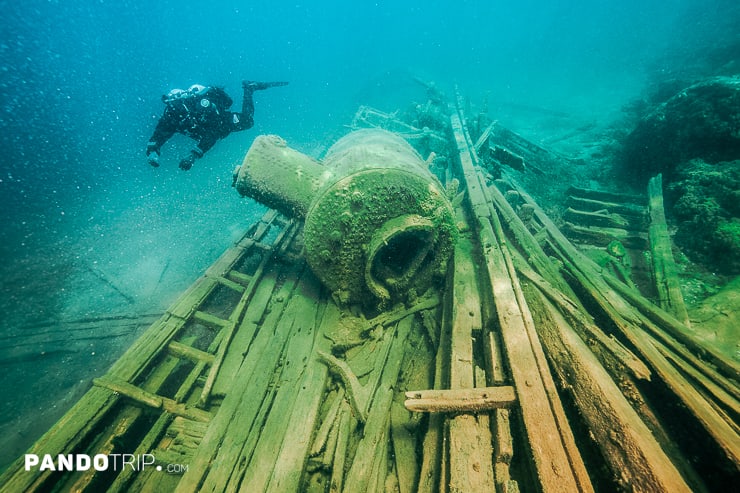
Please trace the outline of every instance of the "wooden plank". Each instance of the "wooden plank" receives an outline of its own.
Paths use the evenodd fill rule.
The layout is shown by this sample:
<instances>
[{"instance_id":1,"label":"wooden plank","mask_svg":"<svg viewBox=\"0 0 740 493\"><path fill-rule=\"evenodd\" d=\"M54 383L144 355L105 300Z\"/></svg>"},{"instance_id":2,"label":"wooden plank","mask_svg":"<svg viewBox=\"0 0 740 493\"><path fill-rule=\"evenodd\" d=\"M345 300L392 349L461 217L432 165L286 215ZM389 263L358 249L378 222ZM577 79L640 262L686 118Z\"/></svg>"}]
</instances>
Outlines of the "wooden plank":
<instances>
[{"instance_id":1,"label":"wooden plank","mask_svg":"<svg viewBox=\"0 0 740 493\"><path fill-rule=\"evenodd\" d=\"M260 426L256 421L263 400L268 390L274 368L278 363L285 342L288 336L287 331L274 331L281 318L286 303L290 298L295 285L297 272L286 272L286 281L274 296L272 309L259 328L254 341L249 348L248 356L233 378L231 389L226 395L187 471L179 484L181 492L205 490L204 481L211 471L218 475L223 467L223 482L228 481L229 472L234 466L226 460L215 460L222 448L230 448L234 442L241 442L253 426ZM218 484L211 486L211 491L219 491L224 488ZM232 424L235 428L230 434L229 430ZM245 324L252 324L245 319Z\"/></svg>"},{"instance_id":2,"label":"wooden plank","mask_svg":"<svg viewBox=\"0 0 740 493\"><path fill-rule=\"evenodd\" d=\"M494 452L494 463L504 463L510 466L514 453L513 436L512 436L510 420L510 410L506 409L498 409L494 411L493 420L494 434L496 438ZM497 476L496 480L499 484L499 479Z\"/></svg>"},{"instance_id":3,"label":"wooden plank","mask_svg":"<svg viewBox=\"0 0 740 493\"><path fill-rule=\"evenodd\" d=\"M366 489L362 490L371 493L385 493L388 481L391 476L395 476L389 456L390 432L390 410L392 407L392 402L390 408L387 409L387 413L375 420L378 424L379 429L384 430L382 437L377 440L373 450L372 460L369 470L370 471Z\"/></svg>"},{"instance_id":4,"label":"wooden plank","mask_svg":"<svg viewBox=\"0 0 740 493\"><path fill-rule=\"evenodd\" d=\"M126 489L135 475L135 484L130 485L132 490L144 491L156 484L155 490L161 490L165 483L169 486L165 489L173 489L176 482L166 475L162 475L157 470L135 471L124 468L111 484L108 491L118 491ZM135 454L153 453L155 441L164 433L164 427L168 425L176 415L169 412L163 412L149 431L142 437L137 446ZM158 366L156 371L151 373L143 384L142 389L156 391L170 376L172 371L179 365L175 358L166 358L164 363ZM175 395L174 402L179 403L191 390L197 378L202 372L206 363L200 360L183 381ZM186 464L189 457L179 456L177 464ZM194 426L206 427L205 423L186 420ZM186 422L182 416L176 416L174 422ZM120 440L117 434L110 439L115 442ZM161 449L154 453L157 457L158 461L163 459L158 453ZM191 338L186 338L185 342L192 343ZM138 408L131 406L130 408L138 412ZM96 446L95 450L99 453L101 449ZM123 413L124 417L128 410Z\"/></svg>"},{"instance_id":5,"label":"wooden plank","mask_svg":"<svg viewBox=\"0 0 740 493\"><path fill-rule=\"evenodd\" d=\"M93 380L94 385L106 388L129 398L146 406L156 409L162 409L173 414L197 421L206 422L210 421L213 416L209 413L198 409L175 401L171 399L153 394L126 382L114 380L108 377L101 377Z\"/></svg>"},{"instance_id":6,"label":"wooden plank","mask_svg":"<svg viewBox=\"0 0 740 493\"><path fill-rule=\"evenodd\" d=\"M601 212L593 212L581 211L568 207L563 215L564 219L568 221L588 226L629 229L631 228L630 222L620 215L615 213Z\"/></svg>"},{"instance_id":7,"label":"wooden plank","mask_svg":"<svg viewBox=\"0 0 740 493\"><path fill-rule=\"evenodd\" d=\"M204 408L207 406L215 381L223 363L235 332L243 317L244 313L254 294L257 286L268 264L272 261L272 256L265 252L261 261L252 278L250 284L245 287L240 286L242 295L230 315L228 321L224 325L222 331L222 338L207 376L198 403L199 407ZM280 231L275 239L274 245L279 246L285 237L286 233L292 228L292 225Z\"/></svg>"},{"instance_id":8,"label":"wooden plank","mask_svg":"<svg viewBox=\"0 0 740 493\"><path fill-rule=\"evenodd\" d=\"M428 310L439 306L439 299L437 295L430 295L432 296L422 297L415 302L412 306L408 307L400 305L392 309L388 310L369 320L364 324L364 329L360 329L361 332L367 332L378 326L388 326L395 323L408 316L424 310Z\"/></svg>"},{"instance_id":9,"label":"wooden plank","mask_svg":"<svg viewBox=\"0 0 740 493\"><path fill-rule=\"evenodd\" d=\"M513 386L500 386L498 387L481 387L470 389L417 391L406 392L407 399L404 404L407 410L417 412L450 412L454 413L469 412L474 413L509 407L517 401Z\"/></svg>"},{"instance_id":10,"label":"wooden plank","mask_svg":"<svg viewBox=\"0 0 740 493\"><path fill-rule=\"evenodd\" d=\"M216 283L205 275L200 278L177 300L163 317L143 334L110 369L109 375L124 381L133 381L157 356L184 325L184 319L177 315L173 317L171 314L181 314L188 315L194 312L196 307L205 299L215 287ZM209 269L223 273L231 269L240 259L244 253L246 246L252 244L255 239L260 239L269 230L269 223L274 219L275 215L268 212L255 227L251 237L247 234L234 246L226 250Z\"/></svg>"},{"instance_id":11,"label":"wooden plank","mask_svg":"<svg viewBox=\"0 0 740 493\"><path fill-rule=\"evenodd\" d=\"M438 490L442 478L446 476L446 462L441 458L444 456L443 449L444 426L445 420L443 414L433 414L430 418L427 430L424 436L423 445L422 459L420 471L418 492L423 493L430 493Z\"/></svg>"},{"instance_id":12,"label":"wooden plank","mask_svg":"<svg viewBox=\"0 0 740 493\"><path fill-rule=\"evenodd\" d=\"M508 129L497 123L492 130L492 135L491 140L524 158L527 171L531 171L541 175L549 174L548 170L552 169L554 163L567 162L568 158L546 149L526 139L520 135Z\"/></svg>"},{"instance_id":13,"label":"wooden plank","mask_svg":"<svg viewBox=\"0 0 740 493\"><path fill-rule=\"evenodd\" d=\"M460 414L448 420L448 431L449 481L448 486L450 492L489 492L495 490L494 474L492 457L493 449L488 417L484 415L466 414ZM483 430L487 431L482 433L475 433Z\"/></svg>"},{"instance_id":14,"label":"wooden plank","mask_svg":"<svg viewBox=\"0 0 740 493\"><path fill-rule=\"evenodd\" d=\"M335 376L339 377L344 385L347 398L358 420L362 423L366 423L372 395L375 390L371 384L362 385L357 377L351 369L347 362L340 359L320 349L317 353L318 359L328 367Z\"/></svg>"},{"instance_id":15,"label":"wooden plank","mask_svg":"<svg viewBox=\"0 0 740 493\"><path fill-rule=\"evenodd\" d=\"M503 352L497 334L491 331L489 331L485 337L484 348L486 355L488 368L487 373L490 383L494 385L502 385L505 381L506 376L504 372Z\"/></svg>"},{"instance_id":16,"label":"wooden plank","mask_svg":"<svg viewBox=\"0 0 740 493\"><path fill-rule=\"evenodd\" d=\"M213 277L203 276L192 285L188 289L185 293L168 308L166 313L174 318L178 318L184 321L190 318L201 304L205 301L218 285L217 281Z\"/></svg>"},{"instance_id":17,"label":"wooden plank","mask_svg":"<svg viewBox=\"0 0 740 493\"><path fill-rule=\"evenodd\" d=\"M590 349L562 316L557 308L541 293L531 286L528 290L528 298L536 309L542 340L553 360L553 367L578 407L583 418L615 477L639 491L658 491L687 492L691 490L648 428Z\"/></svg>"},{"instance_id":18,"label":"wooden plank","mask_svg":"<svg viewBox=\"0 0 740 493\"><path fill-rule=\"evenodd\" d=\"M227 275L229 279L240 284L245 287L251 282L252 276L245 274L235 270L230 270Z\"/></svg>"},{"instance_id":19,"label":"wooden plank","mask_svg":"<svg viewBox=\"0 0 740 493\"><path fill-rule=\"evenodd\" d=\"M138 433L135 426L142 414L142 409L134 405L124 407L114 418L113 422L100 430L84 451L89 455L98 454L110 454L116 451L121 441L132 439L131 434ZM153 392L157 391L179 365L178 358L168 357L147 376L140 389L125 382L106 382L104 378L95 383L106 385L114 390L116 394L126 395L130 391L134 399L141 398L143 402L158 406L157 397ZM177 397L189 391L194 383L194 377L200 374L205 363L199 362L193 369L178 390L175 400L161 399L161 413L157 423L169 422L173 415L188 415L189 408L181 404ZM96 489L103 486L96 479L97 471L90 470L80 473L75 473L60 489L70 488L75 491L85 490L90 484L95 484ZM150 452L153 441L162 434L156 423L141 439L137 448L142 453ZM111 486L113 490L115 482L121 486L130 481L126 474L131 470L124 468ZM154 474L151 469L137 476L137 480L146 478L153 474L158 478L157 484L162 483L162 474ZM143 491L147 488L143 486L134 488ZM190 337L183 342L192 342ZM198 416L189 416L198 419L203 418ZM169 481L170 486L174 487L174 483ZM74 485L69 486L72 480Z\"/></svg>"},{"instance_id":20,"label":"wooden plank","mask_svg":"<svg viewBox=\"0 0 740 493\"><path fill-rule=\"evenodd\" d=\"M473 245L469 239L461 237L456 244L453 261L454 265L451 288L452 298L450 302L452 330L451 345L450 378L450 389L469 389L475 386L473 370L473 343L474 333L482 332L481 301L477 287L478 282L476 277L475 262L472 255Z\"/></svg>"},{"instance_id":21,"label":"wooden plank","mask_svg":"<svg viewBox=\"0 0 740 493\"><path fill-rule=\"evenodd\" d=\"M57 422L55 426L45 433L26 453L41 456L48 453L52 455L70 453L97 425L118 400L118 396L110 390L95 387L89 391ZM24 464L24 457L19 457L5 472L0 478L0 482L5 490L10 492L21 491L41 491L51 472L25 471Z\"/></svg>"},{"instance_id":22,"label":"wooden plank","mask_svg":"<svg viewBox=\"0 0 740 493\"><path fill-rule=\"evenodd\" d=\"M590 315L577 309L576 305L571 299L567 298L559 291L553 288L547 281L531 270L528 263L518 255L514 257L514 262L518 272L526 279L533 284L554 303L583 340L589 340L593 346L592 351L597 355L607 368L618 368L624 366L635 378L643 380L650 380L651 372L644 362L636 356L627 348L616 339L605 334L602 329L597 326ZM614 376L619 379L619 374Z\"/></svg>"},{"instance_id":23,"label":"wooden plank","mask_svg":"<svg viewBox=\"0 0 740 493\"><path fill-rule=\"evenodd\" d=\"M566 206L580 210L593 212L602 211L607 211L611 213L616 213L629 218L631 222L635 225L641 224L644 228L648 225L647 217L647 213L644 205L636 205L628 203L604 201L584 198L569 195L566 199Z\"/></svg>"},{"instance_id":24,"label":"wooden plank","mask_svg":"<svg viewBox=\"0 0 740 493\"><path fill-rule=\"evenodd\" d=\"M587 257L579 252L562 234L542 210L538 208L535 213L539 221L545 226L556 245L554 247L568 270L592 298L611 319L627 340L631 343L653 370L685 406L709 434L731 463L740 468L740 443L737 439L737 433L734 428L679 371L655 346L641 327L643 320L638 312L612 289L607 283L608 276L602 276L599 267ZM527 195L526 200L535 203Z\"/></svg>"},{"instance_id":25,"label":"wooden plank","mask_svg":"<svg viewBox=\"0 0 740 493\"><path fill-rule=\"evenodd\" d=\"M388 330L384 335L385 343L389 348L389 353L385 361L378 361L379 366L376 370L382 371L379 382L375 390L367 421L362 438L359 442L354 458L345 479L345 484L352 485L352 491L368 491L371 484L371 474L375 463L377 472L384 475L387 468L387 447L389 436L388 421L394 393L402 363L405 344L413 324L413 317L409 316L399 321L394 330ZM378 470L381 465L385 466Z\"/></svg>"},{"instance_id":26,"label":"wooden plank","mask_svg":"<svg viewBox=\"0 0 740 493\"><path fill-rule=\"evenodd\" d=\"M645 197L638 195L634 195L612 192L603 190L587 189L574 186L570 186L567 192L568 194L586 199L619 204L629 203L643 206L647 205Z\"/></svg>"},{"instance_id":27,"label":"wooden plank","mask_svg":"<svg viewBox=\"0 0 740 493\"><path fill-rule=\"evenodd\" d=\"M473 243L467 238L461 237L456 244L449 286L450 299L445 306L450 310L451 338L449 382L450 389L463 389L452 395L458 400L458 407L465 396L471 398L471 389L475 386L473 342L482 331L481 301L473 256ZM449 447L449 487L451 491L464 491L469 493L490 491L494 485L492 457L492 439L490 429L474 416L468 415L452 416L448 425ZM429 397L439 404L442 399L439 393L444 391L432 391L425 397L420 397L422 410L431 404ZM487 399L483 398L478 398L464 403L470 412L477 411L476 406L482 406Z\"/></svg>"},{"instance_id":28,"label":"wooden plank","mask_svg":"<svg viewBox=\"0 0 740 493\"><path fill-rule=\"evenodd\" d=\"M185 358L196 363L203 362L210 364L213 362L214 356L211 354L194 348L176 341L171 341L168 345L168 349L169 353L176 357Z\"/></svg>"},{"instance_id":29,"label":"wooden plank","mask_svg":"<svg viewBox=\"0 0 740 493\"><path fill-rule=\"evenodd\" d=\"M626 286L617 280L609 276L603 276L604 280L647 319L654 323L660 330L665 332L695 353L699 354L711 364L716 366L724 376L736 382L740 381L740 365L724 355L718 352L709 346L702 345L700 341L695 339L695 334L671 314L661 309L645 298L638 292ZM651 324L646 326L650 328Z\"/></svg>"},{"instance_id":30,"label":"wooden plank","mask_svg":"<svg viewBox=\"0 0 740 493\"><path fill-rule=\"evenodd\" d=\"M347 402L343 400L339 414L339 429L329 484L329 489L330 493L341 493L344 489L344 480L346 469L347 454L348 450L351 431L353 428L353 420L351 416L351 411Z\"/></svg>"},{"instance_id":31,"label":"wooden plank","mask_svg":"<svg viewBox=\"0 0 740 493\"><path fill-rule=\"evenodd\" d=\"M296 421L291 422L294 408L300 408L301 420L307 420L302 423L313 431L313 425L327 373L326 368L313 357L321 315L319 304L326 301L320 295L321 288L314 276L305 276L294 292L290 305L286 310L287 319L283 320L278 329L291 332L278 372L279 387L271 404L269 414L259 434L258 440L253 451L245 450L230 464L237 465L227 488L237 487L242 482L249 487L251 491L281 491L268 488L284 442L286 447L293 447L293 438L297 432L294 428ZM301 445L296 442L295 446L308 448L308 439ZM313 395L301 391L302 384L306 386ZM304 380L307 375L317 381L311 382ZM239 466L244 460L248 461L245 469ZM305 398L304 402L297 401L298 396Z\"/></svg>"},{"instance_id":32,"label":"wooden plank","mask_svg":"<svg viewBox=\"0 0 740 493\"><path fill-rule=\"evenodd\" d=\"M230 289L239 293L243 293L245 286L241 284L230 279L231 275L231 271L226 275L230 277L219 276L214 279L220 284Z\"/></svg>"},{"instance_id":33,"label":"wooden plank","mask_svg":"<svg viewBox=\"0 0 740 493\"><path fill-rule=\"evenodd\" d=\"M130 429L135 425L142 414L142 409L134 407L127 407L122 412L117 415L115 420L100 434L95 437L94 442L88 450L94 450L96 454L87 454L91 456L99 454L110 456L116 448L120 440L125 438ZM94 483L97 472L94 467L86 470L75 470L69 474L65 474L56 485L61 490L76 492L88 491Z\"/></svg>"},{"instance_id":34,"label":"wooden plank","mask_svg":"<svg viewBox=\"0 0 740 493\"><path fill-rule=\"evenodd\" d=\"M735 467L740 467L740 441L736 440L738 433L735 426L716 410L685 376L658 350L648 334L640 326L639 317L629 305L619 298L602 292L603 286L594 287L591 283L597 276L590 278L578 271L585 268L582 264L577 268L571 264L569 268L583 285L587 287L597 302L636 349L653 368L655 374L659 376L671 390L684 404L713 438Z\"/></svg>"},{"instance_id":35,"label":"wooden plank","mask_svg":"<svg viewBox=\"0 0 740 493\"><path fill-rule=\"evenodd\" d=\"M701 389L706 398L715 402L718 408L718 413L726 416L725 419L729 424L735 428L736 432L740 432L740 428L732 417L740 416L740 401L738 401L738 388L733 386L726 386L719 384L713 379L707 378L705 373L700 371L693 355L678 352L664 344L659 340L653 339L653 343L659 351L681 371L696 383L696 387Z\"/></svg>"},{"instance_id":36,"label":"wooden plank","mask_svg":"<svg viewBox=\"0 0 740 493\"><path fill-rule=\"evenodd\" d=\"M37 455L70 453L97 427L121 396L108 389L93 387L48 431L27 451ZM137 377L156 356L161 348L182 328L184 321L165 314L144 333L109 370L108 375L123 379ZM17 491L30 491L42 484L50 476L50 471L27 472L23 466L22 456L12 464L3 474L0 482L11 485Z\"/></svg>"},{"instance_id":37,"label":"wooden plank","mask_svg":"<svg viewBox=\"0 0 740 493\"><path fill-rule=\"evenodd\" d=\"M275 467L270 478L268 490L278 493L292 491L300 491L300 482L309 454L311 442L317 421L322 398L325 397L325 390L328 374L328 368L319 362L315 355L315 349L309 357L309 361L299 384L294 406L290 414L286 428L290 428L290 423L300 423L299 427L288 430L275 462ZM329 302L321 320L321 324L317 332L318 342L314 344L319 347L327 342L322 336L326 329L336 324L341 316L341 312L333 302Z\"/></svg>"},{"instance_id":38,"label":"wooden plank","mask_svg":"<svg viewBox=\"0 0 740 493\"><path fill-rule=\"evenodd\" d=\"M192 318L205 326L217 330L219 330L229 324L228 320L218 317L203 311L198 310L192 313Z\"/></svg>"},{"instance_id":39,"label":"wooden plank","mask_svg":"<svg viewBox=\"0 0 740 493\"><path fill-rule=\"evenodd\" d=\"M485 142L489 137L494 126L495 126L496 122L492 122L485 128L473 146L475 151L479 153L481 148Z\"/></svg>"},{"instance_id":40,"label":"wooden plank","mask_svg":"<svg viewBox=\"0 0 740 493\"><path fill-rule=\"evenodd\" d=\"M419 465L417 457L417 441L414 435L414 430L409 428L409 413L400 401L394 399L391 410L390 432L391 432L392 451L397 477L397 490L401 493L413 493L417 491L419 476Z\"/></svg>"},{"instance_id":41,"label":"wooden plank","mask_svg":"<svg viewBox=\"0 0 740 493\"><path fill-rule=\"evenodd\" d=\"M644 205L639 205L632 203L617 202L584 198L573 195L569 195L565 200L565 205L579 210L592 212L603 211L613 212L633 219L638 221L642 221L645 226L647 226L647 212Z\"/></svg>"},{"instance_id":42,"label":"wooden plank","mask_svg":"<svg viewBox=\"0 0 740 493\"><path fill-rule=\"evenodd\" d=\"M252 299L247 308L240 326L232 340L232 350L226 352L225 357L212 389L212 394L219 395L225 395L232 386L246 355L250 353L250 347L253 342L260 323L271 301L279 277L282 271L282 266L271 264L270 269L264 273L262 278L258 284Z\"/></svg>"},{"instance_id":43,"label":"wooden plank","mask_svg":"<svg viewBox=\"0 0 740 493\"><path fill-rule=\"evenodd\" d=\"M331 400L332 403L325 415L323 416L321 425L316 431L309 455L315 457L322 454L329 448L328 444L330 441L330 435L336 431L338 419L339 411L342 402L343 391L332 392L333 397L327 396L327 400ZM333 455L333 449L328 451ZM330 466L330 463L325 464Z\"/></svg>"},{"instance_id":44,"label":"wooden plank","mask_svg":"<svg viewBox=\"0 0 740 493\"><path fill-rule=\"evenodd\" d=\"M654 279L661 307L671 312L687 327L691 326L681 291L676 267L672 253L672 246L667 226L663 204L662 181L662 175L660 174L649 180L648 188L650 221L649 234L650 247L652 254L652 260Z\"/></svg>"},{"instance_id":45,"label":"wooden plank","mask_svg":"<svg viewBox=\"0 0 740 493\"><path fill-rule=\"evenodd\" d=\"M417 492L422 493L430 493L438 491L442 478L446 478L446 461L442 459L445 455L444 450L444 426L445 420L442 414L434 414L429 417L429 423L423 440L420 470ZM451 338L450 310L443 310L442 322L440 324L440 334L436 345L437 351L435 356L434 389L448 388L447 383L449 379L449 369Z\"/></svg>"},{"instance_id":46,"label":"wooden plank","mask_svg":"<svg viewBox=\"0 0 740 493\"><path fill-rule=\"evenodd\" d=\"M488 186L488 195L502 218L502 222L510 231L515 241L527 254L527 260L533 268L559 291L572 300L577 300L575 294L559 272L558 268L544 251L540 243L530 231L497 186Z\"/></svg>"},{"instance_id":47,"label":"wooden plank","mask_svg":"<svg viewBox=\"0 0 740 493\"><path fill-rule=\"evenodd\" d=\"M497 307L503 340L508 353L511 370L520 400L523 415L531 412L530 417L533 428L538 428L534 436L538 440L537 447L541 446L542 438L541 433L545 433L549 425L554 424L560 441L552 444L555 452L564 451L577 491L593 491L589 476L580 454L554 382L529 309L524 296L496 214L493 210L490 215L493 220L494 232L499 242L499 248L492 251L491 259L487 262L490 280L493 285L494 303ZM558 478L561 474L557 473L540 479L545 490L562 481L569 483L569 479ZM529 387L536 387L530 396L533 409L529 411L524 411L525 404L521 395L528 393ZM556 462L549 462L555 458L549 454L542 457L547 461L539 467L557 467ZM546 396L538 395L537 384L533 385L533 378L539 379ZM504 273L508 274L511 290L507 284L501 285L499 279ZM518 306L522 318L516 315L511 318ZM523 325L524 334L518 332ZM547 423L550 416L554 422ZM544 417L544 422L536 421Z\"/></svg>"},{"instance_id":48,"label":"wooden plank","mask_svg":"<svg viewBox=\"0 0 740 493\"><path fill-rule=\"evenodd\" d=\"M575 240L581 241L602 247L606 247L611 242L616 240L622 242L626 247L636 249L645 249L648 245L648 240L639 233L634 233L622 228L611 228L603 227L583 226L577 225L567 221L562 227L562 231Z\"/></svg>"},{"instance_id":49,"label":"wooden plank","mask_svg":"<svg viewBox=\"0 0 740 493\"><path fill-rule=\"evenodd\" d=\"M504 247L493 232L492 215L478 176L473 166L473 155L468 147L459 115L453 115L451 120L458 144L461 165L470 204L476 220L475 228L479 236L503 341L520 403L520 410L527 438L530 444L533 462L543 491L593 491L592 487L581 458L574 443L571 432L540 347L537 352L533 346L539 343L525 319L526 304L517 298L514 285L515 275L507 266L503 251ZM544 379L550 379L549 383L545 383Z\"/></svg>"},{"instance_id":50,"label":"wooden plank","mask_svg":"<svg viewBox=\"0 0 740 493\"><path fill-rule=\"evenodd\" d=\"M151 453L155 446L156 441L160 439L171 422L174 416L163 412L157 420L137 446L133 452L134 456L140 456L147 453ZM152 474L152 471L136 471L131 468L124 468L109 487L106 493L114 493L132 491L140 491L142 487L131 484L134 479L138 481L143 480L145 475Z\"/></svg>"}]
</instances>

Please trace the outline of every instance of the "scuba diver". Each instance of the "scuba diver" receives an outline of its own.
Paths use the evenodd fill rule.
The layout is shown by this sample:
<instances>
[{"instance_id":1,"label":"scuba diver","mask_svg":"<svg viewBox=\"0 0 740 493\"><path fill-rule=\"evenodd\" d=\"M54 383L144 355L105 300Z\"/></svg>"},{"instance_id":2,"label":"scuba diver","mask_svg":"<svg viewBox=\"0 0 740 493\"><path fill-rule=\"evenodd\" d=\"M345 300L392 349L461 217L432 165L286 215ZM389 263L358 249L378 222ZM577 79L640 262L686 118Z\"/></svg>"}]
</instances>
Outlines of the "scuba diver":
<instances>
[{"instance_id":1,"label":"scuba diver","mask_svg":"<svg viewBox=\"0 0 740 493\"><path fill-rule=\"evenodd\" d=\"M253 92L279 86L286 86L289 82L266 82L242 81L243 99L241 114L227 110L234 102L222 87L208 87L196 84L191 86L188 90L174 89L161 97L166 107L147 145L146 153L149 165L158 167L161 146L177 132L195 139L197 143L186 157L180 161L179 166L181 170L190 170L196 158L200 158L220 139L224 138L232 132L250 129L254 123L254 111Z\"/></svg>"}]
</instances>

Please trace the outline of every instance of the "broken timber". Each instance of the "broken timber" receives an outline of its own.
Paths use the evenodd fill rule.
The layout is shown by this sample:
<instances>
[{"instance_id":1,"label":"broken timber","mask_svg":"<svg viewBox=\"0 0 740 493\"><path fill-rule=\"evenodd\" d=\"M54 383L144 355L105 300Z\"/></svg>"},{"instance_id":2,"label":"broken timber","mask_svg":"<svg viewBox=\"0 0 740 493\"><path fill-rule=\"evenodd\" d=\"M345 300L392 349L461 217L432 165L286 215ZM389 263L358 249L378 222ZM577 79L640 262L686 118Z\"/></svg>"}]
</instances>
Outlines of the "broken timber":
<instances>
[{"instance_id":1,"label":"broken timber","mask_svg":"<svg viewBox=\"0 0 740 493\"><path fill-rule=\"evenodd\" d=\"M649 235L654 270L654 277L659 296L659 303L662 308L673 313L685 326L690 327L688 315L680 288L676 268L671 250L671 244L666 221L663 204L662 181L662 174L651 178L648 185L649 207L651 221Z\"/></svg>"}]
</instances>

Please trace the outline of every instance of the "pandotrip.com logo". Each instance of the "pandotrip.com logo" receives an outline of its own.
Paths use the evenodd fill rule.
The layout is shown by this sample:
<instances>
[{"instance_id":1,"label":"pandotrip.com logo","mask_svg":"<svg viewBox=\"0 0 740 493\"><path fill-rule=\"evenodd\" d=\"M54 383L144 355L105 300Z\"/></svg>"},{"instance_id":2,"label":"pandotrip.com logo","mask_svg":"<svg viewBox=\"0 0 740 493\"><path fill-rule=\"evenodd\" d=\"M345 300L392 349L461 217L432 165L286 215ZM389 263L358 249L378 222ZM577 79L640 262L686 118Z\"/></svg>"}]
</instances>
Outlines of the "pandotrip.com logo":
<instances>
[{"instance_id":1,"label":"pandotrip.com logo","mask_svg":"<svg viewBox=\"0 0 740 493\"><path fill-rule=\"evenodd\" d=\"M49 454L40 455L32 454L25 454L24 466L26 471L55 472L71 471L76 472L93 470L101 472L106 471L122 471L127 469L137 472L141 472L151 467L157 471L165 471L170 474L183 474L188 471L188 466L183 464L158 464L153 454L99 454L91 456L86 454L60 454L56 456Z\"/></svg>"}]
</instances>

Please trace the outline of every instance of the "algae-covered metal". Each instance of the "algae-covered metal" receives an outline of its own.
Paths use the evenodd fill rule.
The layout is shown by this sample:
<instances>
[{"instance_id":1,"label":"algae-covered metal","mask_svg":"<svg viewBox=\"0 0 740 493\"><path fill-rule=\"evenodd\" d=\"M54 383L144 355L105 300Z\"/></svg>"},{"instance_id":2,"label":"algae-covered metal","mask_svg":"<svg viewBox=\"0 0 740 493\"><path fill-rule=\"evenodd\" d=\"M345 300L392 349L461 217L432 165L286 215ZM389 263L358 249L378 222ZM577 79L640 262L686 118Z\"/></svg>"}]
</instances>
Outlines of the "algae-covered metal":
<instances>
[{"instance_id":1,"label":"algae-covered metal","mask_svg":"<svg viewBox=\"0 0 740 493\"><path fill-rule=\"evenodd\" d=\"M289 216L305 219L305 242L307 263L341 304L363 302L370 299L382 302L423 293L439 277L443 275L457 235L452 207L441 184L428 169L421 157L405 140L387 131L376 129L366 129L349 133L332 146L321 163L288 147L283 140L275 136L258 137L237 172L236 187L240 194L251 197Z\"/></svg>"}]
</instances>

